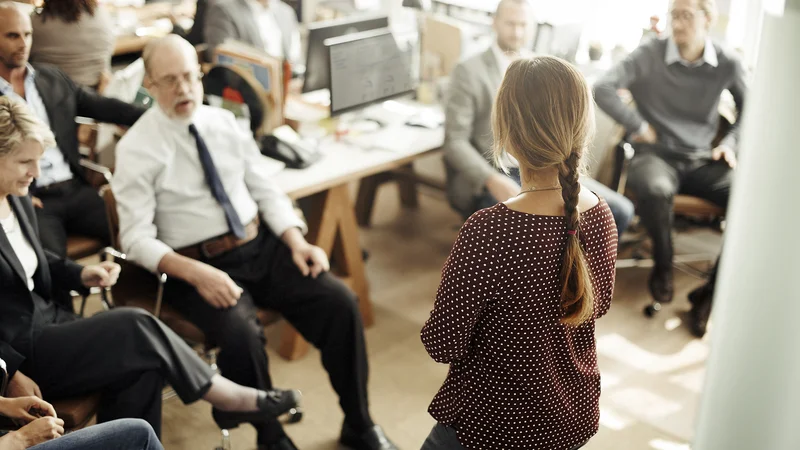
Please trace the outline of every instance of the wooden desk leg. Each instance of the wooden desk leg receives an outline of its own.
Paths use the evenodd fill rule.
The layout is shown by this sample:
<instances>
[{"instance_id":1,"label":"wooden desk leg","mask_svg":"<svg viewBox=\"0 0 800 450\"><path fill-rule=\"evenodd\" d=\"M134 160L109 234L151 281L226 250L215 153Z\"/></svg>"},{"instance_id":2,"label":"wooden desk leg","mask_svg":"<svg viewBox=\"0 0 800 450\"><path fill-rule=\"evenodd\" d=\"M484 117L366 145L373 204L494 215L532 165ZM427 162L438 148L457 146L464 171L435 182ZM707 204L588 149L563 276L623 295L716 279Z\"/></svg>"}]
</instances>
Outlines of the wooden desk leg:
<instances>
[{"instance_id":1,"label":"wooden desk leg","mask_svg":"<svg viewBox=\"0 0 800 450\"><path fill-rule=\"evenodd\" d=\"M366 277L359 236L359 231L354 208L349 199L349 192L347 184L343 184L311 197L312 206L308 220L309 224L308 242L318 246L334 257L337 265L337 272L353 290L359 299L359 306L365 326L371 326L374 322L374 315Z\"/></svg>"},{"instance_id":2,"label":"wooden desk leg","mask_svg":"<svg viewBox=\"0 0 800 450\"><path fill-rule=\"evenodd\" d=\"M419 204L417 184L414 180L414 170L413 163L410 163L398 169L408 174L410 176L398 178L398 182L400 193L401 202L404 207L411 208L417 208Z\"/></svg>"},{"instance_id":3,"label":"wooden desk leg","mask_svg":"<svg viewBox=\"0 0 800 450\"><path fill-rule=\"evenodd\" d=\"M360 181L355 208L358 225L368 228L371 224L371 218L373 211L374 204L378 188L390 178L389 174L383 173L364 178Z\"/></svg>"}]
</instances>

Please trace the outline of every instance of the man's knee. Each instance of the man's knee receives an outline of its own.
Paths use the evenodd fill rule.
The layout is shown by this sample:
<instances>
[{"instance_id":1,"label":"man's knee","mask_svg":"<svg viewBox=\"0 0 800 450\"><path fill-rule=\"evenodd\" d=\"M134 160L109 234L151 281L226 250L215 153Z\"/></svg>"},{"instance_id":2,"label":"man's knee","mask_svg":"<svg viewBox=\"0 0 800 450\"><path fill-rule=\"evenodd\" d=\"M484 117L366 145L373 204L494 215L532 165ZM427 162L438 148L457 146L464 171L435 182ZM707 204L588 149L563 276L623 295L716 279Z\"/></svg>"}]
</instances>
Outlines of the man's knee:
<instances>
[{"instance_id":1,"label":"man's knee","mask_svg":"<svg viewBox=\"0 0 800 450\"><path fill-rule=\"evenodd\" d=\"M638 203L649 202L671 202L677 191L677 187L674 182L667 177L659 176L646 178L630 182L629 185L635 196Z\"/></svg>"},{"instance_id":2,"label":"man's knee","mask_svg":"<svg viewBox=\"0 0 800 450\"><path fill-rule=\"evenodd\" d=\"M354 292L341 281L330 274L325 274L324 277L330 277L325 283L325 290L324 295L329 313L333 317L341 318L356 317L360 317L360 312L358 304L359 300Z\"/></svg>"},{"instance_id":3,"label":"man's knee","mask_svg":"<svg viewBox=\"0 0 800 450\"><path fill-rule=\"evenodd\" d=\"M223 350L230 348L245 347L263 347L266 342L262 326L258 321L254 311L250 311L240 306L218 311L218 316L214 322L214 329L210 331L216 344L220 346Z\"/></svg>"}]
</instances>

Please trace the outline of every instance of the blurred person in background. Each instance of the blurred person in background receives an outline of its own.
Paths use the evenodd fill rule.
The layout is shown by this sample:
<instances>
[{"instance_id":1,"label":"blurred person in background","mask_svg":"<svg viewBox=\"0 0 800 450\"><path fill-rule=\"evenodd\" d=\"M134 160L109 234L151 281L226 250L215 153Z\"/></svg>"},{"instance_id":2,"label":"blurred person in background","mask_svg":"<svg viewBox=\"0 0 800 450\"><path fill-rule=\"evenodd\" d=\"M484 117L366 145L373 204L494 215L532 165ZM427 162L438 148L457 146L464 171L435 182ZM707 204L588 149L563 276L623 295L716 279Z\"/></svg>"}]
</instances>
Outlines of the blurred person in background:
<instances>
[{"instance_id":1,"label":"blurred person in background","mask_svg":"<svg viewBox=\"0 0 800 450\"><path fill-rule=\"evenodd\" d=\"M608 115L624 126L636 150L636 154L630 165L627 186L636 199L638 213L653 242L654 267L649 278L649 289L654 299L662 304L672 301L674 293L672 265L673 253L672 229L674 217L672 211L674 195L683 194L699 197L722 207L727 206L737 155L742 113L746 94L746 73L738 55L710 38L709 31L717 15L715 0L673 0L670 10L671 20L671 35L665 38L651 40L640 46L599 80L594 87L596 102ZM716 266L708 282L688 295L692 306L689 327L696 336L704 336L710 314L716 276ZM720 128L719 102L724 90L730 91L736 104L739 120L729 129L716 146L712 144ZM622 89L630 90L636 107L627 106L617 93Z\"/></svg>"},{"instance_id":2,"label":"blurred person in background","mask_svg":"<svg viewBox=\"0 0 800 450\"><path fill-rule=\"evenodd\" d=\"M116 40L113 19L106 9L95 0L44 0L40 13L32 15L31 20L34 38L30 56L31 62L51 64L58 67L79 85L96 88L105 74L110 73L110 64Z\"/></svg>"}]
</instances>

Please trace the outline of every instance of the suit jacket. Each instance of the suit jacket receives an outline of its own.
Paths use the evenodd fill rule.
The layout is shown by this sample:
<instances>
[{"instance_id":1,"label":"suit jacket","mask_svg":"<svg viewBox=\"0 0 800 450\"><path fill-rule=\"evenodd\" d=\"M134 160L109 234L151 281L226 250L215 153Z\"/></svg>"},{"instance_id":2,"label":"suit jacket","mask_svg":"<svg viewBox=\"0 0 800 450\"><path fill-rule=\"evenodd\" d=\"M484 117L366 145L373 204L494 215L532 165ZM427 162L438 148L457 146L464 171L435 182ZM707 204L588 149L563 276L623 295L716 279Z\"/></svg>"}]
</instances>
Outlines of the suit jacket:
<instances>
[{"instance_id":1,"label":"suit jacket","mask_svg":"<svg viewBox=\"0 0 800 450\"><path fill-rule=\"evenodd\" d=\"M74 175L85 181L84 171L80 164L79 144L77 130L78 125L75 121L76 116L88 117L98 121L127 126L133 125L144 112L145 108L129 104L116 99L104 97L85 87L78 85L57 67L45 64L33 65L36 71L35 84L45 106L53 133L59 148L64 155Z\"/></svg>"},{"instance_id":2,"label":"suit jacket","mask_svg":"<svg viewBox=\"0 0 800 450\"><path fill-rule=\"evenodd\" d=\"M486 179L497 171L491 162L491 149L493 142L491 123L493 103L502 80L498 62L491 48L462 62L456 66L452 73L448 97L445 103L445 112L446 116L445 131L444 158L447 171L448 198L453 208L465 215L472 212L474 198L483 192Z\"/></svg>"},{"instance_id":3,"label":"suit jacket","mask_svg":"<svg viewBox=\"0 0 800 450\"><path fill-rule=\"evenodd\" d=\"M37 218L30 197L19 197L9 196L8 199L25 236L33 247L39 262L38 268L33 278L35 286L33 293L28 290L27 279L24 270L3 229L0 226L0 305L0 358L6 362L9 375L12 376L30 354L34 339L33 315L34 311L33 295L37 295L46 301L52 301L56 297L60 307L73 310L68 303L69 297L62 295L72 290L87 292L81 282L82 266L43 249L39 239Z\"/></svg>"},{"instance_id":4,"label":"suit jacket","mask_svg":"<svg viewBox=\"0 0 800 450\"><path fill-rule=\"evenodd\" d=\"M214 48L228 39L238 41L262 50L266 47L261 35L259 24L246 0L209 0L204 31L206 42L209 48L209 58L213 57ZM282 34L282 46L285 57L289 58L291 54L292 37L299 27L296 14L293 8L279 0L272 0L270 7L274 11L275 17Z\"/></svg>"}]
</instances>

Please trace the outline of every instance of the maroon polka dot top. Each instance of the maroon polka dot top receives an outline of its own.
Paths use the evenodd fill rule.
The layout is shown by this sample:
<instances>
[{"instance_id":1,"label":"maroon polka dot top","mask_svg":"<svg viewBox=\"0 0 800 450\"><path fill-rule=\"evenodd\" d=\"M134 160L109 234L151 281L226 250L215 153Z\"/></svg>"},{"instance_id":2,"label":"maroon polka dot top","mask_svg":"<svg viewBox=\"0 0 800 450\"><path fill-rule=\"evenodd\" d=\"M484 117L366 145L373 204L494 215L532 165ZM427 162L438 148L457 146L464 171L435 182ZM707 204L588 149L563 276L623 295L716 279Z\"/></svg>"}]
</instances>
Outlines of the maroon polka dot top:
<instances>
[{"instance_id":1,"label":"maroon polka dot top","mask_svg":"<svg viewBox=\"0 0 800 450\"><path fill-rule=\"evenodd\" d=\"M463 446L469 449L504 449L567 450L589 440L597 431L599 419L600 376L597 365L594 319L576 328L560 324L560 275L567 236L564 217L533 215L512 210L501 203L476 213L464 223L444 268L433 311L421 334L425 349L436 362L451 364L448 376L429 408L429 412L440 423L454 427ZM599 204L581 214L582 221L580 237L590 269L595 295L595 320L605 314L610 306L614 283L617 246L617 230L609 208L602 199Z\"/></svg>"}]
</instances>

